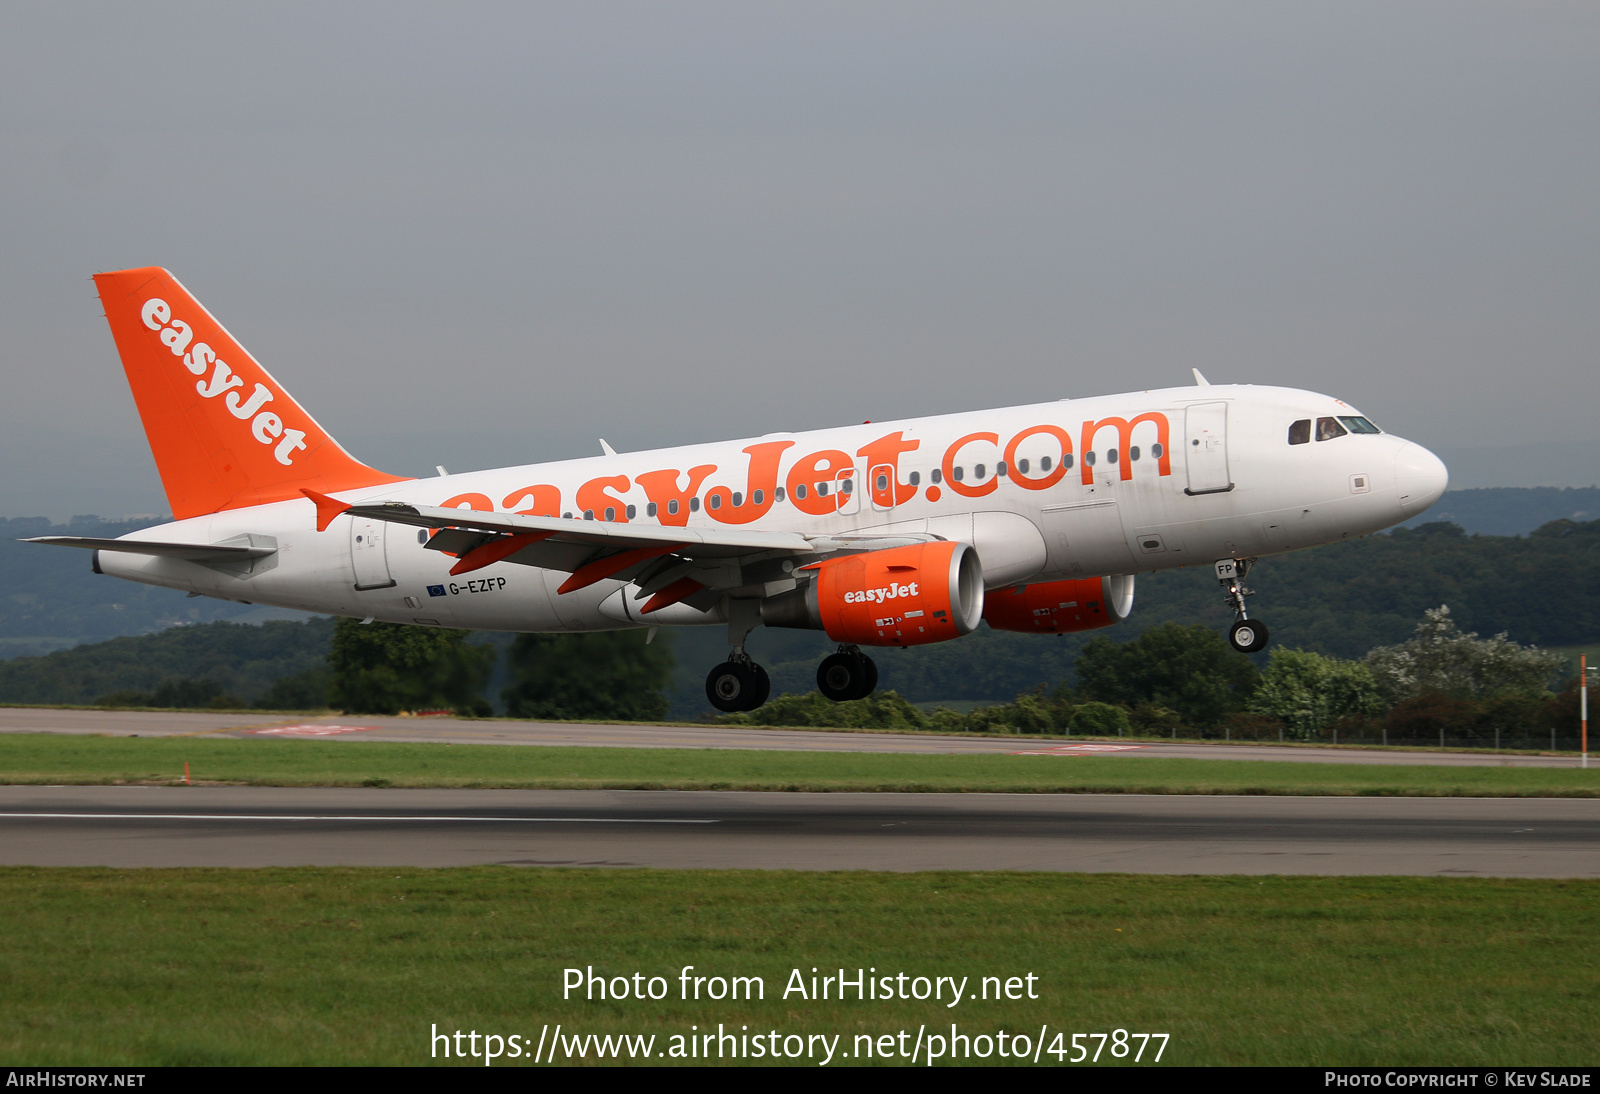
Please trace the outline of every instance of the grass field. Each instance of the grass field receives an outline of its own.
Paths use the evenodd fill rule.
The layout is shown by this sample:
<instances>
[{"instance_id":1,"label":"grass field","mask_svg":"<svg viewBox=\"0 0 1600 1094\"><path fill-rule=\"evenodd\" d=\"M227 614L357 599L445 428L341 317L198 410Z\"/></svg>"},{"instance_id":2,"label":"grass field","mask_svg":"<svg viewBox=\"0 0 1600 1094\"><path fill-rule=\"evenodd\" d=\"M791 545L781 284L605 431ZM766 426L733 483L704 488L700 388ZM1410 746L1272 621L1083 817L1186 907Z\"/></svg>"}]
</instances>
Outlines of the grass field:
<instances>
[{"instance_id":1,"label":"grass field","mask_svg":"<svg viewBox=\"0 0 1600 1094\"><path fill-rule=\"evenodd\" d=\"M196 783L237 785L658 789L727 789L783 791L962 791L1003 792L1600 797L1600 770L1497 767L1437 767L1129 757L1125 756L931 755L787 752L756 750L650 749L261 740L208 737L146 738L0 734L0 784L182 783L185 761Z\"/></svg>"},{"instance_id":2,"label":"grass field","mask_svg":"<svg viewBox=\"0 0 1600 1094\"><path fill-rule=\"evenodd\" d=\"M430 1027L530 1038L561 1022L564 1035L656 1034L656 1052L670 1051L670 1037L725 1026L736 1032L843 1035L836 1047L857 1064L855 1036L933 1031L1046 1033L1043 1063L1055 1032L1168 1032L1163 1064L1593 1064L1592 1032L1600 1018L1600 961L1586 943L1600 928L1600 882L1377 878L1209 878L1100 875L581 871L496 868L453 869L126 870L9 868L1 870L0 1064L432 1064ZM1035 976L1036 1000L938 1002L782 998L792 970L838 970L965 978L975 994L983 977ZM608 976L663 976L669 995L659 1002L562 1000L562 969L591 967ZM764 1000L681 1002L678 971L687 964L700 976L761 976Z\"/></svg>"}]
</instances>

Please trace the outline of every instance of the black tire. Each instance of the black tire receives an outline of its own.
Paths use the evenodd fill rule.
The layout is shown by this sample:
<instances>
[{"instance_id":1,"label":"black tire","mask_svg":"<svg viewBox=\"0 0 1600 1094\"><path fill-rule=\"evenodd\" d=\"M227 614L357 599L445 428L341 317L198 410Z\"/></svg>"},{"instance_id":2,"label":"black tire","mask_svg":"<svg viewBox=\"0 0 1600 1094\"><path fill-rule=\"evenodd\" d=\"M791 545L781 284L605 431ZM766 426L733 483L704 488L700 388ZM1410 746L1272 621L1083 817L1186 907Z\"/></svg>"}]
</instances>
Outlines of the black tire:
<instances>
[{"instance_id":1,"label":"black tire","mask_svg":"<svg viewBox=\"0 0 1600 1094\"><path fill-rule=\"evenodd\" d=\"M874 660L865 654L858 654L862 669L862 679L858 693L852 697L860 700L872 694L876 689L879 677L878 670Z\"/></svg>"},{"instance_id":2,"label":"black tire","mask_svg":"<svg viewBox=\"0 0 1600 1094\"><path fill-rule=\"evenodd\" d=\"M770 678L766 670L761 666L752 662L750 666L755 676L756 685L752 697L752 701L746 710L754 710L765 704L770 695L771 685Z\"/></svg>"},{"instance_id":3,"label":"black tire","mask_svg":"<svg viewBox=\"0 0 1600 1094\"><path fill-rule=\"evenodd\" d=\"M1244 653L1256 653L1265 648L1270 640L1267 626L1258 620L1240 620L1233 624L1229 632L1229 642L1238 651Z\"/></svg>"},{"instance_id":4,"label":"black tire","mask_svg":"<svg viewBox=\"0 0 1600 1094\"><path fill-rule=\"evenodd\" d=\"M857 691L863 682L864 672L860 658L846 653L835 653L825 658L820 664L817 673L817 686L822 695L835 702L848 701L859 697Z\"/></svg>"},{"instance_id":5,"label":"black tire","mask_svg":"<svg viewBox=\"0 0 1600 1094\"><path fill-rule=\"evenodd\" d=\"M706 679L706 696L712 706L721 711L731 713L752 709L759 704L757 697L759 693L758 678L750 665L736 662L724 662L711 670Z\"/></svg>"}]
</instances>

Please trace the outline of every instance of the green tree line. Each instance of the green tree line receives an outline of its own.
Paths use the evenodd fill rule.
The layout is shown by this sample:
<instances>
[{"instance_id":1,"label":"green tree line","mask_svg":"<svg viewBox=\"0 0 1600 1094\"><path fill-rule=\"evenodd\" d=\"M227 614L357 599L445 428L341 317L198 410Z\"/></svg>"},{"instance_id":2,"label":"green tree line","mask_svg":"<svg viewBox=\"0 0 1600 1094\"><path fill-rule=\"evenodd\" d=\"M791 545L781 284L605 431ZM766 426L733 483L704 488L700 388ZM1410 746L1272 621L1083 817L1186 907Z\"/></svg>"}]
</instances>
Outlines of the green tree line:
<instances>
[{"instance_id":1,"label":"green tree line","mask_svg":"<svg viewBox=\"0 0 1600 1094\"><path fill-rule=\"evenodd\" d=\"M102 699L159 706L376 707L382 694L397 710L433 706L549 717L630 718L706 715L703 672L727 653L720 627L665 632L649 647L640 633L518 636L500 659L469 634L430 629L312 620L255 626L203 621L0 663L0 702L87 703ZM1600 522L1559 521L1525 537L1468 536L1452 525L1436 524L1263 560L1250 579L1261 592L1251 606L1273 629L1275 653L1239 661L1257 673L1330 672L1348 689L1353 679L1337 664L1362 660L1370 649L1404 643L1424 612L1447 602L1461 631L1509 632L1509 643L1571 644L1600 635ZM1219 634L1230 618L1207 569L1141 575L1134 621L1107 631L1053 638L981 630L956 643L876 652L883 689L915 702L950 700L998 702L1044 689L1134 711L1182 710L1182 724L1204 730L1218 725L1217 677L1192 667L1197 650L1175 643L1167 624ZM776 694L810 692L816 664L833 646L823 635L758 629L751 652L770 669ZM1134 647L1134 635L1151 661L1173 665L1171 689L1111 668L1105 647ZM79 553L22 545L41 554L84 561ZM1232 695L1255 691L1222 669ZM142 587L90 575L110 588L140 592ZM1251 713L1235 702L1227 718Z\"/></svg>"}]
</instances>

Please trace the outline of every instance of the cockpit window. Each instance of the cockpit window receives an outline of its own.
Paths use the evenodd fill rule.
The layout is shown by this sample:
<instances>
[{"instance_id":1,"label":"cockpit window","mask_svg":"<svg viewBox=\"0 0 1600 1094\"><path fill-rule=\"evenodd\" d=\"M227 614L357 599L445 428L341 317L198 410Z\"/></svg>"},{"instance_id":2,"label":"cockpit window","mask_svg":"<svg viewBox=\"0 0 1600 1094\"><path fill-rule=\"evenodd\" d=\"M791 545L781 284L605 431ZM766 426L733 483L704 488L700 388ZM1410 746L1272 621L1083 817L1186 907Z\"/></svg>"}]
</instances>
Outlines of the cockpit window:
<instances>
[{"instance_id":1,"label":"cockpit window","mask_svg":"<svg viewBox=\"0 0 1600 1094\"><path fill-rule=\"evenodd\" d=\"M1356 434L1377 434L1383 432L1366 418L1361 416L1340 416L1339 419L1350 432Z\"/></svg>"},{"instance_id":2,"label":"cockpit window","mask_svg":"<svg viewBox=\"0 0 1600 1094\"><path fill-rule=\"evenodd\" d=\"M1333 417L1323 417L1316 420L1316 440L1320 442L1336 438L1347 434L1347 430Z\"/></svg>"},{"instance_id":3,"label":"cockpit window","mask_svg":"<svg viewBox=\"0 0 1600 1094\"><path fill-rule=\"evenodd\" d=\"M1311 427L1312 423L1310 419L1303 419L1293 422L1288 428L1288 444L1295 445L1309 443L1311 439Z\"/></svg>"}]
</instances>

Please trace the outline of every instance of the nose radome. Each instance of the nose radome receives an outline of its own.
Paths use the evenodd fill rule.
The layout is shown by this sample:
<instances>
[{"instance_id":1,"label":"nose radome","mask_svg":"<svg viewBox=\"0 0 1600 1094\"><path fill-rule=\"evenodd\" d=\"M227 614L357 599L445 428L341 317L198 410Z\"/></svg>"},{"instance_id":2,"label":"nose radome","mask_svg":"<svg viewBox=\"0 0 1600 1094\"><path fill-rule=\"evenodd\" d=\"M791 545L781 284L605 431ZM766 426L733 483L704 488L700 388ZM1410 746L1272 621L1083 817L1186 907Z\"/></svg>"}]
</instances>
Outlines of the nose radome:
<instances>
[{"instance_id":1,"label":"nose radome","mask_svg":"<svg viewBox=\"0 0 1600 1094\"><path fill-rule=\"evenodd\" d=\"M1399 503L1408 514L1415 515L1435 503L1442 495L1448 484L1448 470L1441 460L1430 451L1412 442L1407 442L1396 452L1394 469Z\"/></svg>"}]
</instances>

